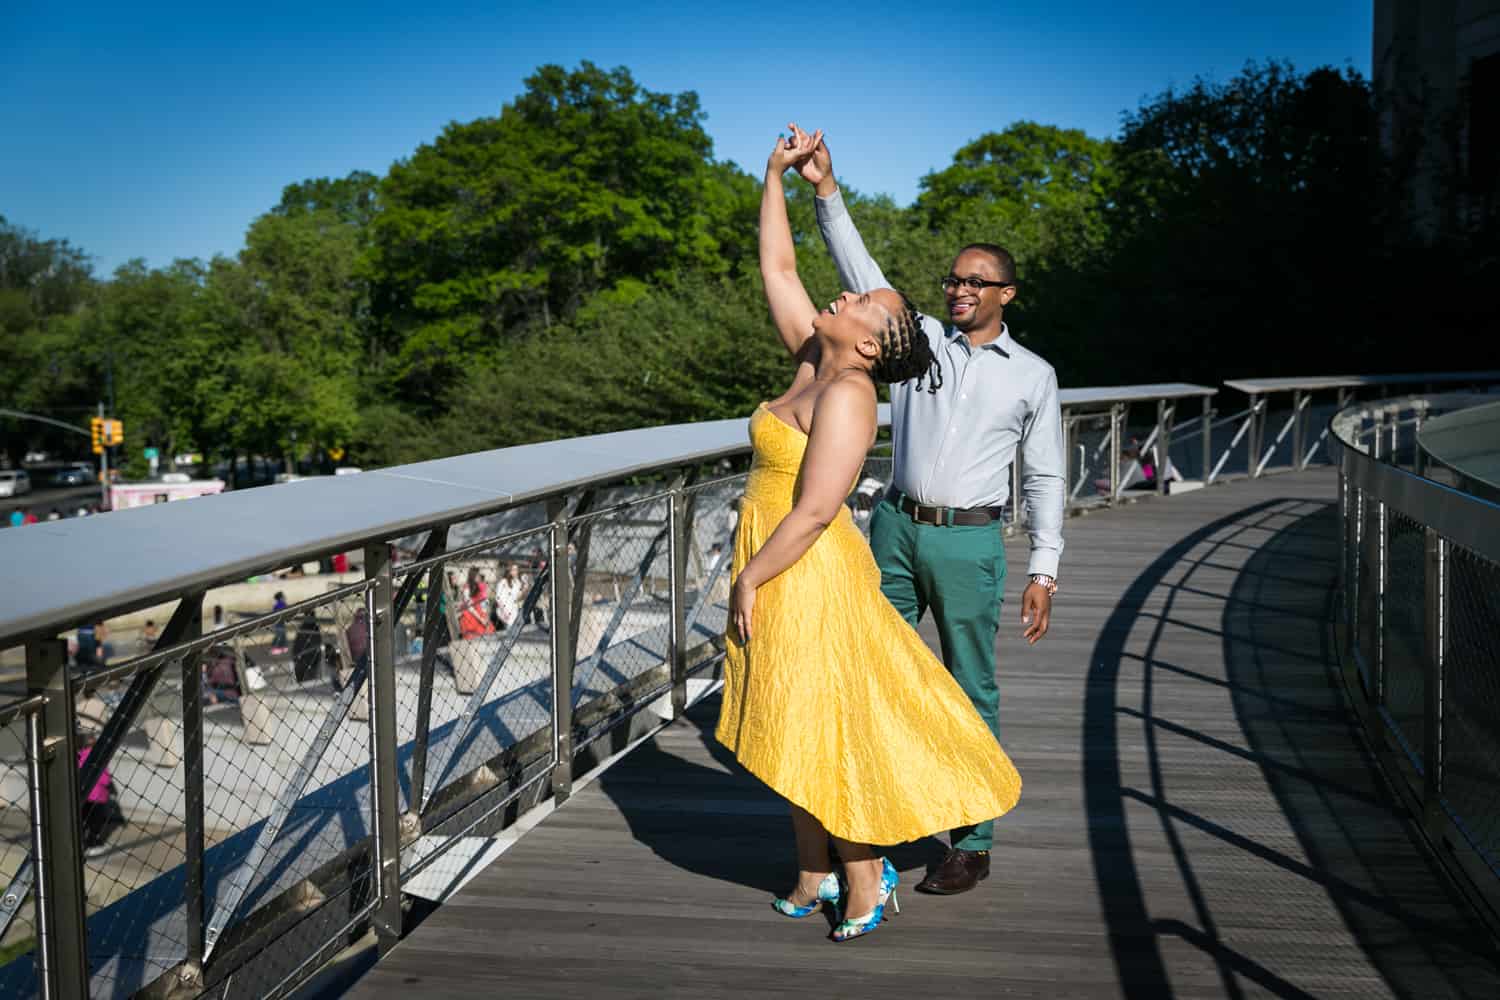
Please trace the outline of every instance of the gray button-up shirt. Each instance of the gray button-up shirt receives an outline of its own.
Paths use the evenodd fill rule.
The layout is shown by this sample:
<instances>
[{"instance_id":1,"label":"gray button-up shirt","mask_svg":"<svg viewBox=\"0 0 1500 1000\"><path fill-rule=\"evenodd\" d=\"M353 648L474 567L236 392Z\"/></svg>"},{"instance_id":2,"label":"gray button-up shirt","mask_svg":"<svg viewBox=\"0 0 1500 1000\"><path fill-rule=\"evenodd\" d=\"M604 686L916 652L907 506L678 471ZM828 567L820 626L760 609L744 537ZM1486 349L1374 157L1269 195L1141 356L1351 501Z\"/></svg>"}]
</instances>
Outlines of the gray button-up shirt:
<instances>
[{"instance_id":1,"label":"gray button-up shirt","mask_svg":"<svg viewBox=\"0 0 1500 1000\"><path fill-rule=\"evenodd\" d=\"M1013 339L1005 327L998 339L975 349L965 335L924 314L922 326L943 369L942 385L934 394L909 382L891 386L894 461L893 486L922 504L964 508L1002 505L1010 496L1010 468L1019 450L1031 551L1028 573L1057 576L1063 540L1065 453L1056 375L1051 365ZM827 198L816 198L818 223L845 287L859 293L890 285L864 245L838 191Z\"/></svg>"}]
</instances>

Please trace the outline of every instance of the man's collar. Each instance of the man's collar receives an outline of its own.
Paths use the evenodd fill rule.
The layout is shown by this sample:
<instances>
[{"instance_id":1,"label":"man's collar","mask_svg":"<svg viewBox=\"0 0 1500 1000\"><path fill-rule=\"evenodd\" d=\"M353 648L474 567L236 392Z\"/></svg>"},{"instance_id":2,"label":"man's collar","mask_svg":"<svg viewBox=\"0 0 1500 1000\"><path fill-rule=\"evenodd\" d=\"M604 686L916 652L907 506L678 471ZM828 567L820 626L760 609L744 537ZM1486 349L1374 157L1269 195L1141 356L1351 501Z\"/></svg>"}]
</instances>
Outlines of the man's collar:
<instances>
[{"instance_id":1,"label":"man's collar","mask_svg":"<svg viewBox=\"0 0 1500 1000\"><path fill-rule=\"evenodd\" d=\"M1002 330L999 337L983 345L981 349L992 350L1004 357L1009 358L1015 343L1009 334L1007 325L1002 321ZM962 338L966 346L971 347L965 335L952 326L946 326L945 331L950 341Z\"/></svg>"}]
</instances>

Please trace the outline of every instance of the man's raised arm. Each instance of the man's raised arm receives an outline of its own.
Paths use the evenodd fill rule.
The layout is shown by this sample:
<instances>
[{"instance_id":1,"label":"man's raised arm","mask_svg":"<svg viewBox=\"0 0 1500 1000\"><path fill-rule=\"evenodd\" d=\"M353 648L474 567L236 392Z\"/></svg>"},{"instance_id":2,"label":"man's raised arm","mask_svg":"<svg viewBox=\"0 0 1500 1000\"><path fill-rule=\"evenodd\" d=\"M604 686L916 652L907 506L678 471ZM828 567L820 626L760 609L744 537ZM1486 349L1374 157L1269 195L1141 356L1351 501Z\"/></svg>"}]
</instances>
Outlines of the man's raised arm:
<instances>
[{"instance_id":1,"label":"man's raised arm","mask_svg":"<svg viewBox=\"0 0 1500 1000\"><path fill-rule=\"evenodd\" d=\"M816 214L820 230L838 272L841 284L848 290L861 293L890 286L879 266L869 254L849 214L836 183L826 142L820 142L812 156L799 167L799 173L815 186ZM794 135L802 131L793 123Z\"/></svg>"}]
</instances>

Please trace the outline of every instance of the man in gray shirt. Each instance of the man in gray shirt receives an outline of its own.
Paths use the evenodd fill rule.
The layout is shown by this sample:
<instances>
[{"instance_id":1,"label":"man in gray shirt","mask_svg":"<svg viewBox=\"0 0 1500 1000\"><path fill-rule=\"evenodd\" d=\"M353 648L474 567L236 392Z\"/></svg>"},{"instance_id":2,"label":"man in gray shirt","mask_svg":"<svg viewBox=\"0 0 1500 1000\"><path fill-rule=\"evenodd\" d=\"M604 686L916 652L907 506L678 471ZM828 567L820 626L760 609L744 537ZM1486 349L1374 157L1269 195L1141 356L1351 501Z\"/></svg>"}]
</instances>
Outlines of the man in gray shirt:
<instances>
[{"instance_id":1,"label":"man in gray shirt","mask_svg":"<svg viewBox=\"0 0 1500 1000\"><path fill-rule=\"evenodd\" d=\"M941 378L891 386L894 469L891 489L872 512L870 537L886 597L913 626L931 608L939 633L944 661L997 737L999 699L994 651L1006 572L1000 513L1010 494L1011 466L1019 455L1031 550L1021 615L1026 641L1034 643L1046 635L1062 547L1065 456L1056 375L1051 365L1010 337L1002 312L1016 295L1014 262L1006 250L988 243L963 247L942 281L950 324L923 315L922 326L942 367ZM816 188L818 223L845 288L858 292L890 286L853 225L835 181L826 145L798 169ZM969 890L989 874L993 821L951 831L951 849L941 865L916 887L921 891L947 895Z\"/></svg>"}]
</instances>

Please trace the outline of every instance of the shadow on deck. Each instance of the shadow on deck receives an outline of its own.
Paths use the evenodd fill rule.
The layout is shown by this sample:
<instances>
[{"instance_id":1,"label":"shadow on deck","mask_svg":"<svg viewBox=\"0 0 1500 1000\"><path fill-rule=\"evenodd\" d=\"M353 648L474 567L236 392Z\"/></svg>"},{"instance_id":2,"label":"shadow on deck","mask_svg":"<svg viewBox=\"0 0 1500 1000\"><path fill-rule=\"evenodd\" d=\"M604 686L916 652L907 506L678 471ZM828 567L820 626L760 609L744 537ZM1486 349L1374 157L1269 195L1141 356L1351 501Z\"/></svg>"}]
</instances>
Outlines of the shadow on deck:
<instances>
[{"instance_id":1,"label":"shadow on deck","mask_svg":"<svg viewBox=\"0 0 1500 1000\"><path fill-rule=\"evenodd\" d=\"M711 740L718 700L702 703L587 786L430 917L353 988L363 998L416 988L428 996L742 996L772 990L808 990L838 996L1250 997L1382 996L1412 998L1500 996L1493 946L1416 844L1342 704L1328 620L1337 551L1332 474L1322 470L1153 501L1072 521L1053 635L1026 649L1009 622L1000 635L1003 740L1027 782L1021 805L998 824L993 876L975 892L949 899L903 894L903 913L867 940L839 948L826 941L826 918L787 921L767 907L770 894L785 888L795 866L786 807ZM941 841L931 838L890 851L908 886L942 853ZM1025 541L1011 549L1011 566L1024 566Z\"/></svg>"}]
</instances>

